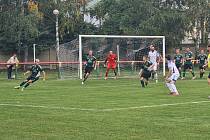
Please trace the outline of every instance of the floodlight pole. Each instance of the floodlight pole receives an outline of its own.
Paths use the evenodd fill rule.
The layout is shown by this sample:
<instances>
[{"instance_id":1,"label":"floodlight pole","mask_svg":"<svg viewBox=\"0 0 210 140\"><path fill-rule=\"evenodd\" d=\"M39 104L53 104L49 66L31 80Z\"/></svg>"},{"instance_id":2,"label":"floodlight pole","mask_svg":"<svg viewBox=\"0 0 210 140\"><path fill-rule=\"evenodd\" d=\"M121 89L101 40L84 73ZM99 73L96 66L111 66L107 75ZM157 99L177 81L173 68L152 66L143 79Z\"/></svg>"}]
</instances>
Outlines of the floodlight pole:
<instances>
[{"instance_id":1,"label":"floodlight pole","mask_svg":"<svg viewBox=\"0 0 210 140\"><path fill-rule=\"evenodd\" d=\"M61 78L60 71L61 64L60 63L59 53L60 49L59 44L59 33L58 18L59 12L56 8L54 11L53 9L53 13L56 17L56 50L57 60L59 64L58 65L58 78L60 79Z\"/></svg>"},{"instance_id":2,"label":"floodlight pole","mask_svg":"<svg viewBox=\"0 0 210 140\"><path fill-rule=\"evenodd\" d=\"M33 44L33 54L34 62L35 64L36 56L36 44Z\"/></svg>"}]
</instances>

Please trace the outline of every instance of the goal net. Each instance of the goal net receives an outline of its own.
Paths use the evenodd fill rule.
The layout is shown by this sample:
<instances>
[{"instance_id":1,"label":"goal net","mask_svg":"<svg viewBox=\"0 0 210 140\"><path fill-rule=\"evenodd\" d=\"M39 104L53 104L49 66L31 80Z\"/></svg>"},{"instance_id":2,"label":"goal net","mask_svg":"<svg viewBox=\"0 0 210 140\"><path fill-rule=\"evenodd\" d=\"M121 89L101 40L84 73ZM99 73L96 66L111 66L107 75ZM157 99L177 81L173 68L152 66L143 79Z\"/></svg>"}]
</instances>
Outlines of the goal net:
<instances>
[{"instance_id":1,"label":"goal net","mask_svg":"<svg viewBox=\"0 0 210 140\"><path fill-rule=\"evenodd\" d=\"M58 63L59 73L59 77L62 79L75 79L79 77L79 47L78 40L76 39L72 41L64 44L60 45L59 53L58 55L60 63L59 61Z\"/></svg>"},{"instance_id":2,"label":"goal net","mask_svg":"<svg viewBox=\"0 0 210 140\"><path fill-rule=\"evenodd\" d=\"M94 55L97 59L96 68L91 74L90 78L96 78L100 79L104 78L106 69L104 66L104 62L109 52L109 51L113 51L117 56L117 69L118 77L126 78L138 78L138 74L140 70L141 65L143 61L142 60L143 56L148 55L149 49L149 47L151 44L155 46L155 48L164 59L165 57L165 36L124 36L104 35L80 35L79 38L79 62L78 75L81 80L83 76L84 66L83 64L85 56L87 56L89 50L92 50ZM162 76L165 75L165 63L163 58L160 64L159 63L158 74ZM114 73L110 69L109 76L109 77L113 77Z\"/></svg>"}]
</instances>

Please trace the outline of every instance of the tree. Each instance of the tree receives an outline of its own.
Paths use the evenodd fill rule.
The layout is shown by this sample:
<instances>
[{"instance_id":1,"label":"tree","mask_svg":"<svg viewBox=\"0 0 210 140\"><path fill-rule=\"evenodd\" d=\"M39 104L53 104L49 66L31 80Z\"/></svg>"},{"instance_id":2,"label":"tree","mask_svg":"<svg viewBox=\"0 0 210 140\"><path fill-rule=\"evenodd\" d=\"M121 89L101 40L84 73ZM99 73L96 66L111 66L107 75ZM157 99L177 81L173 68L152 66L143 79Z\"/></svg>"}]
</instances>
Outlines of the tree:
<instances>
[{"instance_id":1,"label":"tree","mask_svg":"<svg viewBox=\"0 0 210 140\"><path fill-rule=\"evenodd\" d=\"M201 0L197 1L193 0L131 0L133 1L127 0L105 0L99 2L92 10L91 14L105 21L103 23L100 32L106 34L117 34L140 35L162 35L166 36L167 45L170 46L177 47L181 42L184 38L187 32L192 32L194 25L195 21L199 20L200 25L205 25L200 20L202 16L206 15L206 5L205 0ZM207 21L206 19L202 21Z\"/></svg>"},{"instance_id":2,"label":"tree","mask_svg":"<svg viewBox=\"0 0 210 140\"><path fill-rule=\"evenodd\" d=\"M83 19L83 14L81 11L81 7L85 7L86 1L82 1L68 0L69 1L61 0L57 0L57 4L51 0L37 0L36 6L36 10L31 10L32 6L28 6L27 3L22 0L6 0L1 1L0 6L4 8L1 12L0 19L2 21L0 24L0 49L7 51L12 51L16 50L20 48L21 44L24 44L24 46L30 46L34 43L38 44L38 50L40 45L43 46L47 46L44 48L48 48L55 44L55 15L53 15L53 10L57 8L60 12L59 17L59 26L60 44L65 42L70 41L76 38L78 34L90 32L94 31L94 26L90 24L85 23Z\"/></svg>"}]
</instances>

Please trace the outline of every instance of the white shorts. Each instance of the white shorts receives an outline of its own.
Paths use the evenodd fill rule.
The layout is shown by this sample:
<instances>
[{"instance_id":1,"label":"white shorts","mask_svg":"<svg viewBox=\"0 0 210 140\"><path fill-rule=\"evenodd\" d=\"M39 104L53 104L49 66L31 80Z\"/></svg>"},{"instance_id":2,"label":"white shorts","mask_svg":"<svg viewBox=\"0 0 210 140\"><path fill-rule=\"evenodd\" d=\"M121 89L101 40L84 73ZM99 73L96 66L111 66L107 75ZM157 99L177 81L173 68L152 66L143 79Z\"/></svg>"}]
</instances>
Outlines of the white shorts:
<instances>
[{"instance_id":1,"label":"white shorts","mask_svg":"<svg viewBox=\"0 0 210 140\"><path fill-rule=\"evenodd\" d=\"M171 75L168 79L170 80L177 81L180 76L180 74L177 74L175 73Z\"/></svg>"},{"instance_id":2,"label":"white shorts","mask_svg":"<svg viewBox=\"0 0 210 140\"><path fill-rule=\"evenodd\" d=\"M157 62L153 63L154 66L151 68L151 71L157 71L158 67L158 66Z\"/></svg>"}]
</instances>

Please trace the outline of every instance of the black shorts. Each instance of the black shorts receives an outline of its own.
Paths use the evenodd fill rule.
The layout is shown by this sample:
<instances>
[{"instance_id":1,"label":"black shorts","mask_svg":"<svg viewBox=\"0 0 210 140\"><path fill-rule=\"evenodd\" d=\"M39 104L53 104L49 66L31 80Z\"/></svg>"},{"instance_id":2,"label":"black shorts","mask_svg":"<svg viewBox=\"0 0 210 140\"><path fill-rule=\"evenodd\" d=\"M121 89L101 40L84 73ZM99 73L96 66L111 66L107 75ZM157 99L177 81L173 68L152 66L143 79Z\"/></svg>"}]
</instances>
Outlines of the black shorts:
<instances>
[{"instance_id":1,"label":"black shorts","mask_svg":"<svg viewBox=\"0 0 210 140\"><path fill-rule=\"evenodd\" d=\"M184 64L184 68L185 70L188 69L193 69L193 64Z\"/></svg>"},{"instance_id":2,"label":"black shorts","mask_svg":"<svg viewBox=\"0 0 210 140\"><path fill-rule=\"evenodd\" d=\"M91 73L92 72L94 68L92 67L85 67L85 73Z\"/></svg>"},{"instance_id":3,"label":"black shorts","mask_svg":"<svg viewBox=\"0 0 210 140\"><path fill-rule=\"evenodd\" d=\"M27 81L31 80L32 82L33 83L38 80L39 80L39 77L29 76L27 79Z\"/></svg>"},{"instance_id":4,"label":"black shorts","mask_svg":"<svg viewBox=\"0 0 210 140\"><path fill-rule=\"evenodd\" d=\"M182 65L183 64L175 64L178 69L180 69Z\"/></svg>"},{"instance_id":5,"label":"black shorts","mask_svg":"<svg viewBox=\"0 0 210 140\"><path fill-rule=\"evenodd\" d=\"M205 71L205 66L204 68L205 64L201 64L198 66L200 67L198 68L203 70L204 69Z\"/></svg>"},{"instance_id":6,"label":"black shorts","mask_svg":"<svg viewBox=\"0 0 210 140\"><path fill-rule=\"evenodd\" d=\"M149 71L143 71L141 77L142 77L148 80L151 76L151 72Z\"/></svg>"}]
</instances>

